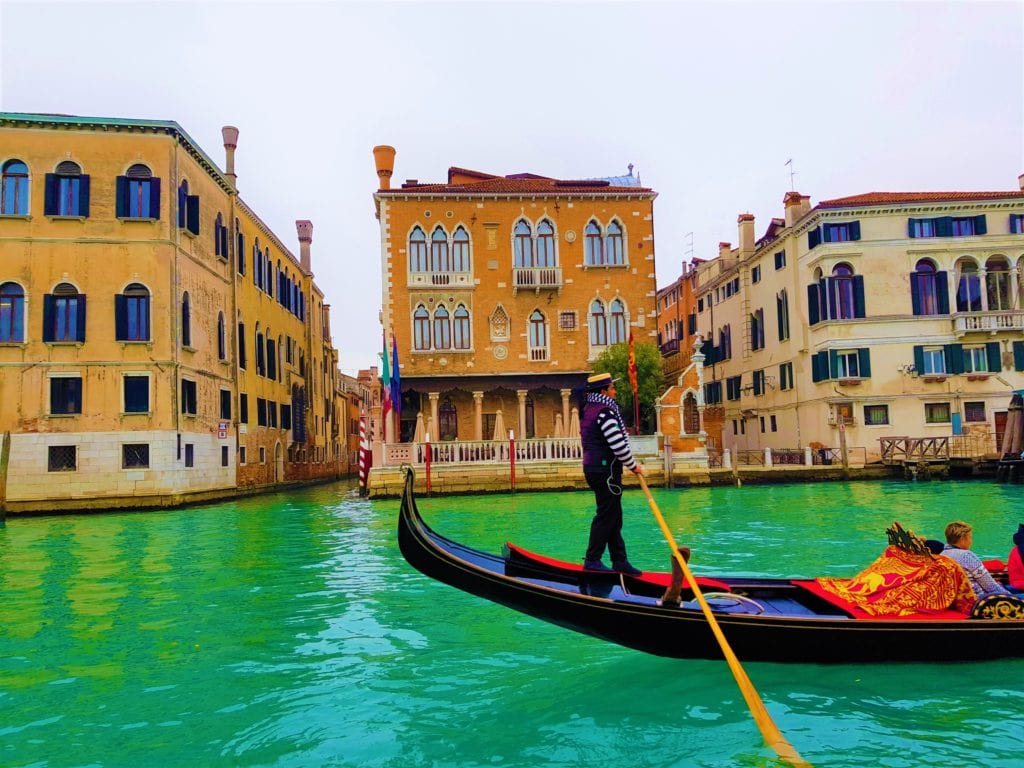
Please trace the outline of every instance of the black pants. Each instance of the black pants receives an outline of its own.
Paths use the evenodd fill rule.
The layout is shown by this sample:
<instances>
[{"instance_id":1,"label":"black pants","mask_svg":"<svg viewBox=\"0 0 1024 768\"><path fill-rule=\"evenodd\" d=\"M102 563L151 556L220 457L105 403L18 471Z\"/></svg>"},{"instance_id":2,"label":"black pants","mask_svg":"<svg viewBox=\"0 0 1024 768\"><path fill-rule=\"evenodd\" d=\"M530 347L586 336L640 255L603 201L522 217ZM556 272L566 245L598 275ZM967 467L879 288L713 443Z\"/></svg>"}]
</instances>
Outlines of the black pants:
<instances>
[{"instance_id":1,"label":"black pants","mask_svg":"<svg viewBox=\"0 0 1024 768\"><path fill-rule=\"evenodd\" d=\"M627 560L625 543L621 534L623 519L621 496L621 471L588 472L584 471L585 477L590 488L594 491L596 503L596 513L591 524L590 535L585 557L585 561L596 561L601 559L607 546L614 565ZM612 493L608 480L620 492Z\"/></svg>"}]
</instances>

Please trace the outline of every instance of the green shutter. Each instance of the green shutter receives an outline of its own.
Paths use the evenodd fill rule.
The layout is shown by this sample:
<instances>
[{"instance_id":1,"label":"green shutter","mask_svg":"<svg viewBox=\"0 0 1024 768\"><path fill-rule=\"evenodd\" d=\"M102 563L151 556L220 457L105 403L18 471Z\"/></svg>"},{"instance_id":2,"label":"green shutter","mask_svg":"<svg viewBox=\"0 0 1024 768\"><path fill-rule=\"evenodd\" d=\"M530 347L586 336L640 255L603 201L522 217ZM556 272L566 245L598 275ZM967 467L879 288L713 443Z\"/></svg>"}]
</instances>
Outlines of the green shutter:
<instances>
[{"instance_id":1,"label":"green shutter","mask_svg":"<svg viewBox=\"0 0 1024 768\"><path fill-rule=\"evenodd\" d=\"M924 366L924 347L920 345L915 345L913 348L913 356L915 372L919 375L925 375Z\"/></svg>"},{"instance_id":2,"label":"green shutter","mask_svg":"<svg viewBox=\"0 0 1024 768\"><path fill-rule=\"evenodd\" d=\"M863 275L855 275L853 278L854 318L864 318L866 314L864 286L864 280Z\"/></svg>"},{"instance_id":3,"label":"green shutter","mask_svg":"<svg viewBox=\"0 0 1024 768\"><path fill-rule=\"evenodd\" d=\"M940 271L936 273L936 283L939 314L949 314L950 307L949 302L948 273L944 271Z\"/></svg>"},{"instance_id":4,"label":"green shutter","mask_svg":"<svg viewBox=\"0 0 1024 768\"><path fill-rule=\"evenodd\" d=\"M1014 341L1012 345L1014 358L1014 371L1024 371L1024 341Z\"/></svg>"},{"instance_id":5,"label":"green shutter","mask_svg":"<svg viewBox=\"0 0 1024 768\"><path fill-rule=\"evenodd\" d=\"M988 342L986 345L986 352L989 372L999 373L1002 369L1002 364L1000 346L999 342Z\"/></svg>"},{"instance_id":6,"label":"green shutter","mask_svg":"<svg viewBox=\"0 0 1024 768\"><path fill-rule=\"evenodd\" d=\"M962 344L949 344L944 346L944 351L947 373L954 374L959 374L964 372L964 361Z\"/></svg>"},{"instance_id":7,"label":"green shutter","mask_svg":"<svg viewBox=\"0 0 1024 768\"><path fill-rule=\"evenodd\" d=\"M829 378L834 380L839 378L838 354L836 350L828 350L828 364Z\"/></svg>"},{"instance_id":8,"label":"green shutter","mask_svg":"<svg viewBox=\"0 0 1024 768\"><path fill-rule=\"evenodd\" d=\"M849 226L850 239L853 241L859 241L861 238L860 222L855 220L856 221L851 222Z\"/></svg>"},{"instance_id":9,"label":"green shutter","mask_svg":"<svg viewBox=\"0 0 1024 768\"><path fill-rule=\"evenodd\" d=\"M858 360L860 376L862 378L871 378L870 353L869 348L858 348Z\"/></svg>"},{"instance_id":10,"label":"green shutter","mask_svg":"<svg viewBox=\"0 0 1024 768\"><path fill-rule=\"evenodd\" d=\"M912 306L912 314L917 316L922 314L919 278L919 274L916 272L911 272L909 276L911 292Z\"/></svg>"},{"instance_id":11,"label":"green shutter","mask_svg":"<svg viewBox=\"0 0 1024 768\"><path fill-rule=\"evenodd\" d=\"M982 214L974 217L975 234L982 235L987 234L987 228L986 215Z\"/></svg>"}]
</instances>

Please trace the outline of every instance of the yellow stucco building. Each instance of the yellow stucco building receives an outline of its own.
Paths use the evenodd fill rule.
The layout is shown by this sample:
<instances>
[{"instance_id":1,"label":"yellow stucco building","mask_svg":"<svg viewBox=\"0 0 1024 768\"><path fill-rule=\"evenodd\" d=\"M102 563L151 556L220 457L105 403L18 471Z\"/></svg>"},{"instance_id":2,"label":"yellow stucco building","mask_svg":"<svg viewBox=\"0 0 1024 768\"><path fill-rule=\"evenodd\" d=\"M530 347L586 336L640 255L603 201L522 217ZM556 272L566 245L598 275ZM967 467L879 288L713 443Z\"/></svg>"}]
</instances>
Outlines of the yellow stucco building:
<instances>
[{"instance_id":1,"label":"yellow stucco building","mask_svg":"<svg viewBox=\"0 0 1024 768\"><path fill-rule=\"evenodd\" d=\"M489 440L512 429L518 439L568 434L574 391L582 387L595 359L608 345L626 341L631 329L637 342L656 340L653 190L641 186L634 174L607 179L561 180L530 174L503 176L451 167L445 182L391 184L396 150L383 145L373 149L380 186L374 196L381 231L382 320L386 336L396 338L400 361L401 423L387 426L387 442L412 442L419 413L435 441Z\"/></svg>"},{"instance_id":2,"label":"yellow stucco building","mask_svg":"<svg viewBox=\"0 0 1024 768\"><path fill-rule=\"evenodd\" d=\"M0 489L6 510L164 505L336 474L332 423L337 357L330 343L328 313L310 267L311 224L298 222L300 255L298 259L238 195L234 159L238 130L225 127L226 171L222 171L175 122L0 113L0 381L2 449L0 456Z\"/></svg>"}]
</instances>

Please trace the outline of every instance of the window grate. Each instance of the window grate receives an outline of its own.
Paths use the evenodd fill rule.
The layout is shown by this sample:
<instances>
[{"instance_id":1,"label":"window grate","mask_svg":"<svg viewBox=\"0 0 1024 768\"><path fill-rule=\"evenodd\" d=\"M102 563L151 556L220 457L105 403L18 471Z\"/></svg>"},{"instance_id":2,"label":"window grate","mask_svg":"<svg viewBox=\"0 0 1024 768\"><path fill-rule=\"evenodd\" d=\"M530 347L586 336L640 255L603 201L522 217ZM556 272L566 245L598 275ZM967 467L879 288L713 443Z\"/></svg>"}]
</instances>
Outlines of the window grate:
<instances>
[{"instance_id":1,"label":"window grate","mask_svg":"<svg viewBox=\"0 0 1024 768\"><path fill-rule=\"evenodd\" d=\"M136 468L149 468L149 444L125 444L122 446L123 452L123 468L127 469Z\"/></svg>"},{"instance_id":2,"label":"window grate","mask_svg":"<svg viewBox=\"0 0 1024 768\"><path fill-rule=\"evenodd\" d=\"M48 471L52 472L67 471L77 471L77 447L72 445L48 446Z\"/></svg>"}]
</instances>

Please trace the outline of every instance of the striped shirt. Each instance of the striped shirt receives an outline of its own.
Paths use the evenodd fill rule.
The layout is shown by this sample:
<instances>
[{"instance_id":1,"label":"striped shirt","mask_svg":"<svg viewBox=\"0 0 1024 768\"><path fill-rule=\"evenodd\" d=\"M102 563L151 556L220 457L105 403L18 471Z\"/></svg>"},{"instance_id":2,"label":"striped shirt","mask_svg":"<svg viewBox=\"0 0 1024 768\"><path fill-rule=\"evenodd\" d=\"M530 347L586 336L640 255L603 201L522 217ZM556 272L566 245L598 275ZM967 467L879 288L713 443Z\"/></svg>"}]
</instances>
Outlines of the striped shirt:
<instances>
[{"instance_id":1,"label":"striped shirt","mask_svg":"<svg viewBox=\"0 0 1024 768\"><path fill-rule=\"evenodd\" d=\"M608 445L608 447L624 467L633 470L636 466L636 462L632 454L628 438L621 419L617 405L614 400L601 394L591 393L587 397L588 404L597 403L604 406L596 416L596 424Z\"/></svg>"}]
</instances>

